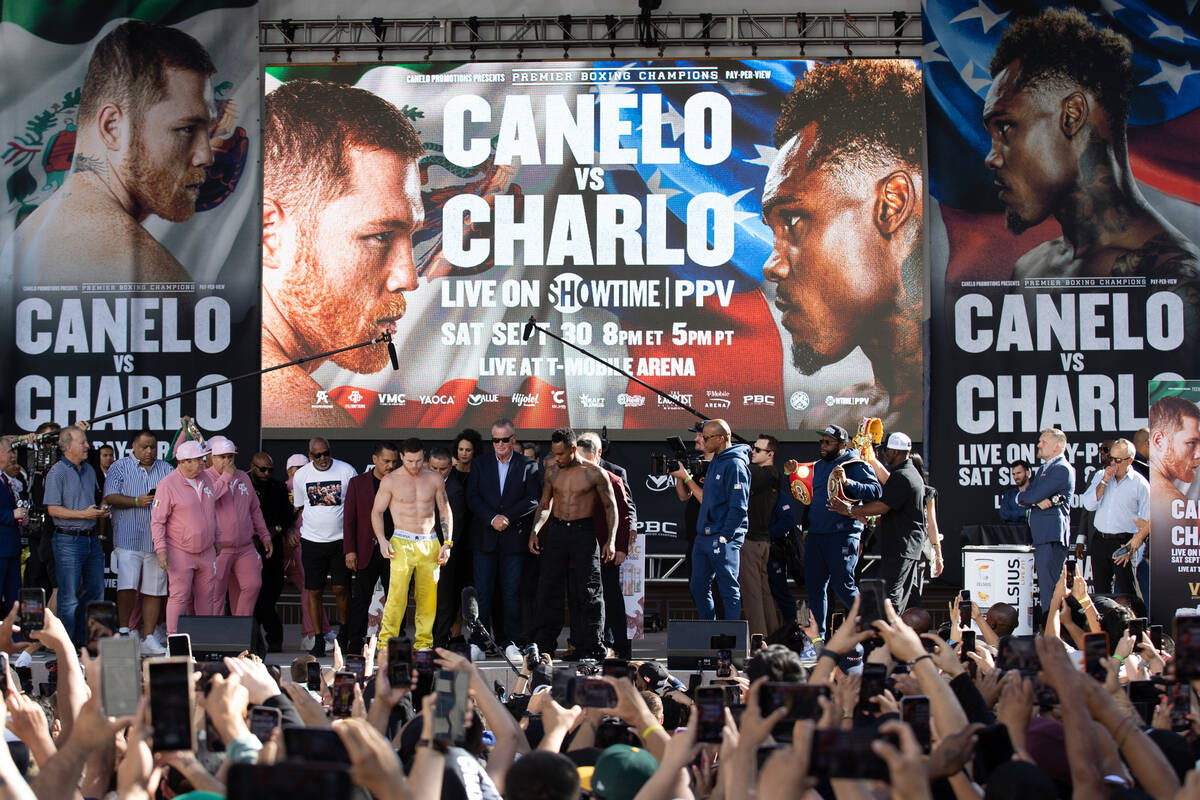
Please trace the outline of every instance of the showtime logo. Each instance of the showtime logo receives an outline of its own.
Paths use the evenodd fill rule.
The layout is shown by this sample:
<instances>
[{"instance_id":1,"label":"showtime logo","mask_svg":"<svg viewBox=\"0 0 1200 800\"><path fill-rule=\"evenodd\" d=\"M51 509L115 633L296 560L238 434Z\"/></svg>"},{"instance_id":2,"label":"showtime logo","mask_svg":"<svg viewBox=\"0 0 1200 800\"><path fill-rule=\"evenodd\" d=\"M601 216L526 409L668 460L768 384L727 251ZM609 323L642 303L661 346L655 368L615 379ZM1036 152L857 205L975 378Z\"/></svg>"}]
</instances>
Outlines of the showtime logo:
<instances>
[{"instance_id":1,"label":"showtime logo","mask_svg":"<svg viewBox=\"0 0 1200 800\"><path fill-rule=\"evenodd\" d=\"M467 401L470 406L479 406L485 404L495 404L499 402L499 397L497 394L475 393L468 395Z\"/></svg>"},{"instance_id":2,"label":"showtime logo","mask_svg":"<svg viewBox=\"0 0 1200 800\"><path fill-rule=\"evenodd\" d=\"M519 407L532 407L538 405L540 394L530 394L516 393L512 395L512 403Z\"/></svg>"},{"instance_id":3,"label":"showtime logo","mask_svg":"<svg viewBox=\"0 0 1200 800\"><path fill-rule=\"evenodd\" d=\"M456 405L455 397L448 395L442 395L420 395L419 398L422 403L426 405Z\"/></svg>"},{"instance_id":4,"label":"showtime logo","mask_svg":"<svg viewBox=\"0 0 1200 800\"><path fill-rule=\"evenodd\" d=\"M619 394L617 399L619 404L624 407L640 407L644 406L646 397L638 395L632 395L625 393Z\"/></svg>"}]
</instances>

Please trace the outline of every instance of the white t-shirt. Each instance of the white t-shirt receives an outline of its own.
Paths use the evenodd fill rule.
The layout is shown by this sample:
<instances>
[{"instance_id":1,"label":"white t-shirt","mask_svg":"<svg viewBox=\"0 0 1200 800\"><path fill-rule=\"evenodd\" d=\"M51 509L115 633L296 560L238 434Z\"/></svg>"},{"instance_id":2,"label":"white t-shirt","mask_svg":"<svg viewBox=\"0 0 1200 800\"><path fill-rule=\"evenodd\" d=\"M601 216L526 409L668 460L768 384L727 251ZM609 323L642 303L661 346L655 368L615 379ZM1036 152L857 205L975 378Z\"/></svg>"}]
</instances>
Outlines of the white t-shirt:
<instances>
[{"instance_id":1,"label":"white t-shirt","mask_svg":"<svg viewBox=\"0 0 1200 800\"><path fill-rule=\"evenodd\" d=\"M312 463L306 464L293 474L293 489L294 505L302 511L300 535L302 539L322 543L340 541L343 537L343 523L344 501L349 480L358 473L346 462L334 459L328 470L318 471Z\"/></svg>"}]
</instances>

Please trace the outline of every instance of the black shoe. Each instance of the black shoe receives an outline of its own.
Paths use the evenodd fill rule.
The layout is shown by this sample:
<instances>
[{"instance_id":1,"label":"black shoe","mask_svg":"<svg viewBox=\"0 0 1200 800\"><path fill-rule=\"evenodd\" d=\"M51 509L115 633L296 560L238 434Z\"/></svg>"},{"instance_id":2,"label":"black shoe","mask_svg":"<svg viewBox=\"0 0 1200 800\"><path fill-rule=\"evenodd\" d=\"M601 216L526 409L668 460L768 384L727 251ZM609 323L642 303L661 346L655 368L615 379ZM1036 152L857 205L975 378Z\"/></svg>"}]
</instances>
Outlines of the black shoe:
<instances>
[{"instance_id":1,"label":"black shoe","mask_svg":"<svg viewBox=\"0 0 1200 800\"><path fill-rule=\"evenodd\" d=\"M326 642L323 636L317 636L313 647L310 649L309 654L317 658L325 657L326 653Z\"/></svg>"},{"instance_id":2,"label":"black shoe","mask_svg":"<svg viewBox=\"0 0 1200 800\"><path fill-rule=\"evenodd\" d=\"M268 653L280 653L283 649L281 641L276 642L267 642L267 649Z\"/></svg>"}]
</instances>

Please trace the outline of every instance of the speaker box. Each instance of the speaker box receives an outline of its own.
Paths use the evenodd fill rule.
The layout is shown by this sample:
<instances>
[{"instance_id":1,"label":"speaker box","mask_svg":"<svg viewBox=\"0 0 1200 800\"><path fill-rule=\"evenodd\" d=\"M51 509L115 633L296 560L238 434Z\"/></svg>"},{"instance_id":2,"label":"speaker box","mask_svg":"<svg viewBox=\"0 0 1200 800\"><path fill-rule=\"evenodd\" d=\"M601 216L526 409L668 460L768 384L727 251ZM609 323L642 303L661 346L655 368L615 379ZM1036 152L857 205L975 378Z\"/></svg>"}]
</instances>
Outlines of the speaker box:
<instances>
[{"instance_id":1,"label":"speaker box","mask_svg":"<svg viewBox=\"0 0 1200 800\"><path fill-rule=\"evenodd\" d=\"M251 650L254 631L254 618L250 616L185 616L179 618L178 633L189 635L193 658L197 661L218 661L226 656L235 657L242 652Z\"/></svg>"},{"instance_id":2,"label":"speaker box","mask_svg":"<svg viewBox=\"0 0 1200 800\"><path fill-rule=\"evenodd\" d=\"M717 669L717 649L714 645L714 637L722 636L733 637L732 655L734 665L741 670L748 655L748 623L743 620L670 620L667 627L668 637L668 669Z\"/></svg>"}]
</instances>

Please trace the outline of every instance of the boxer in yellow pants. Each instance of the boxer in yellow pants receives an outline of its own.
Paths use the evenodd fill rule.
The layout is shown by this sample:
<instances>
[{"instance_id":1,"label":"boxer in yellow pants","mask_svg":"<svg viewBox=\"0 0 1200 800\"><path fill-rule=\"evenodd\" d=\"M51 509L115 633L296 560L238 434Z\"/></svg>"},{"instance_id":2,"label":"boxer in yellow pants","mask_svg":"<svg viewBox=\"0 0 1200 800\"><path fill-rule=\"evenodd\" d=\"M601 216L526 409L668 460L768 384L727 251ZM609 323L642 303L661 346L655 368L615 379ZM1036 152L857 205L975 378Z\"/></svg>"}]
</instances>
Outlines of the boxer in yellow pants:
<instances>
[{"instance_id":1,"label":"boxer in yellow pants","mask_svg":"<svg viewBox=\"0 0 1200 800\"><path fill-rule=\"evenodd\" d=\"M437 583L440 569L448 560L452 546L453 521L442 476L427 467L424 446L420 439L411 438L401 444L401 468L394 470L382 479L372 509L372 524L382 555L391 560L389 588L379 639L379 648L385 647L389 638L400 635L403 626L410 582L415 576L416 596L416 612L414 645L418 650L433 647L432 629L436 612ZM396 529L390 540L384 540L383 513L390 510ZM438 532L434 530L435 506L440 517L442 545L438 545Z\"/></svg>"}]
</instances>

